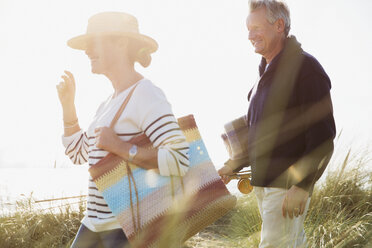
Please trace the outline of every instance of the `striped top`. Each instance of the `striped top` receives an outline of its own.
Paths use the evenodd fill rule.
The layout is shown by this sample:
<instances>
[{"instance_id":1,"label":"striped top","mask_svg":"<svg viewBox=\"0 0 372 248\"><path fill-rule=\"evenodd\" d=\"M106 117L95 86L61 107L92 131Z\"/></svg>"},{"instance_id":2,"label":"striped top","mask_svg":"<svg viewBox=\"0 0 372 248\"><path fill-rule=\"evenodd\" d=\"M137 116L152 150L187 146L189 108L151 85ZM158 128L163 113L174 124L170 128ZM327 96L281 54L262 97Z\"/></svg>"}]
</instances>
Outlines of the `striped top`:
<instances>
[{"instance_id":1,"label":"striped top","mask_svg":"<svg viewBox=\"0 0 372 248\"><path fill-rule=\"evenodd\" d=\"M178 175L177 163L180 167L181 175L186 174L189 164L188 154L189 146L172 112L171 106L167 100L163 92L150 81L146 79L138 81L138 85L133 94L123 113L115 125L114 130L123 141L127 141L133 137L145 133L152 143L154 147L158 149L158 173L163 176ZM92 166L109 153L95 146L95 128L105 126L109 126L112 120L133 86L113 98L112 96L100 105L91 124L86 132L80 131L68 137L62 137L63 144L66 148L66 154L74 164L83 164L87 162ZM82 223L94 232L121 228L95 184L89 175L87 211Z\"/></svg>"}]
</instances>

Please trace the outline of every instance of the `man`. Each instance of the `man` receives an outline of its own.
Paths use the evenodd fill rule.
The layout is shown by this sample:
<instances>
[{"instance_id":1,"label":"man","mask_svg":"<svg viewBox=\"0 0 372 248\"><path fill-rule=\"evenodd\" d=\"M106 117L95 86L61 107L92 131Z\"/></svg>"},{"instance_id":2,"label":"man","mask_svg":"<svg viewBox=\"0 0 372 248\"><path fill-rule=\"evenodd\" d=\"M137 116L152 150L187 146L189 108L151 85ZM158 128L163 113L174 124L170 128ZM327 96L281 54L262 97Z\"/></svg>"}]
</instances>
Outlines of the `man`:
<instances>
[{"instance_id":1,"label":"man","mask_svg":"<svg viewBox=\"0 0 372 248\"><path fill-rule=\"evenodd\" d=\"M263 56L259 68L260 79L248 94L249 106L247 117L248 134L247 143L247 159L236 161L229 160L218 172L227 184L229 175L240 170L245 166L251 166L252 174L252 183L258 201L260 213L263 221L262 226L260 247L306 247L306 241L303 226L315 182L320 178L333 152L333 140L336 133L330 94L331 85L329 77L315 58L302 50L301 45L294 36L289 36L290 24L289 9L284 2L276 0L249 0L250 13L247 18L248 38L254 47L255 52Z\"/></svg>"}]
</instances>

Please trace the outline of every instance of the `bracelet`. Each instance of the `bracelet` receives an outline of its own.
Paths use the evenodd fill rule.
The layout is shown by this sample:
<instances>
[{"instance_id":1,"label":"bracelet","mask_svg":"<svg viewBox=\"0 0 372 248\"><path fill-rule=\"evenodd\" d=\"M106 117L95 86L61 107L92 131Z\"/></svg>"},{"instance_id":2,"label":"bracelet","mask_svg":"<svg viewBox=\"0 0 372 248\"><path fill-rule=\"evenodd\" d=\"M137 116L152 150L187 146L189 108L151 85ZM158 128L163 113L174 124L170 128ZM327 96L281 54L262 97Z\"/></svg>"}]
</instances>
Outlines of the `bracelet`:
<instances>
[{"instance_id":1,"label":"bracelet","mask_svg":"<svg viewBox=\"0 0 372 248\"><path fill-rule=\"evenodd\" d=\"M65 122L64 120L64 128L72 128L78 125L78 119L75 120L71 122Z\"/></svg>"},{"instance_id":2,"label":"bracelet","mask_svg":"<svg viewBox=\"0 0 372 248\"><path fill-rule=\"evenodd\" d=\"M64 128L67 129L72 128L76 126L78 126L78 122L77 121L74 125L68 126L64 125Z\"/></svg>"},{"instance_id":3,"label":"bracelet","mask_svg":"<svg viewBox=\"0 0 372 248\"><path fill-rule=\"evenodd\" d=\"M74 119L76 120L70 121L68 122L64 120L64 124L67 125L73 125L77 123L78 121L78 119Z\"/></svg>"}]
</instances>

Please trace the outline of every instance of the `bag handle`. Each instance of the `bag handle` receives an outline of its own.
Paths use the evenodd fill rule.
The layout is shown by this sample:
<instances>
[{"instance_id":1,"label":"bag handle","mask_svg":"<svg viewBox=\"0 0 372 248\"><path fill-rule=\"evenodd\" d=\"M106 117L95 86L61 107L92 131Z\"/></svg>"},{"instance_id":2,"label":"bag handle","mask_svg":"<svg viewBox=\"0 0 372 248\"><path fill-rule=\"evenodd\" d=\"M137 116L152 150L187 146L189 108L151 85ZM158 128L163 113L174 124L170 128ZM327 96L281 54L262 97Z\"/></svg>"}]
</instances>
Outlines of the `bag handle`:
<instances>
[{"instance_id":1,"label":"bag handle","mask_svg":"<svg viewBox=\"0 0 372 248\"><path fill-rule=\"evenodd\" d=\"M137 188L131 169L129 164L126 160L126 167L128 176L128 180L130 192L130 202L132 215L132 219L134 230L138 233L140 229L139 207L139 200ZM130 91L122 104L111 122L110 127L112 129L123 112L127 105L135 89L138 85L138 82ZM137 206L137 225L135 219L133 203L132 198L132 182L134 187L135 191Z\"/></svg>"},{"instance_id":2,"label":"bag handle","mask_svg":"<svg viewBox=\"0 0 372 248\"><path fill-rule=\"evenodd\" d=\"M131 90L128 95L125 99L118 111L111 122L110 126L108 127L112 128L114 127L117 121L126 107L135 89L138 85L138 82Z\"/></svg>"}]
</instances>

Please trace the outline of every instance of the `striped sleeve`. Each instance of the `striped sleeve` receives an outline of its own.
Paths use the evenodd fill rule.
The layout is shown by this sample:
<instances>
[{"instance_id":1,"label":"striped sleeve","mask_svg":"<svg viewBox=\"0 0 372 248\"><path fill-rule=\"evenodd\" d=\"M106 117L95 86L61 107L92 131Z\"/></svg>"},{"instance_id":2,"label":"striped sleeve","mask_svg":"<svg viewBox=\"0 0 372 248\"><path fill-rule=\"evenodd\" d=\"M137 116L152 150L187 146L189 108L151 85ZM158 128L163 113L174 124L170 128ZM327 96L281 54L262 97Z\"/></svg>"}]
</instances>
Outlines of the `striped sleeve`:
<instances>
[{"instance_id":1,"label":"striped sleeve","mask_svg":"<svg viewBox=\"0 0 372 248\"><path fill-rule=\"evenodd\" d=\"M151 141L154 147L158 149L158 163L159 171L162 176L181 176L185 175L189 167L189 159L188 155L189 149L189 145L179 126L175 117L172 112L172 109L163 92L157 87L151 84L150 87L139 87L137 95L140 99L138 105L139 121L141 128Z\"/></svg>"},{"instance_id":2,"label":"striped sleeve","mask_svg":"<svg viewBox=\"0 0 372 248\"><path fill-rule=\"evenodd\" d=\"M66 148L65 153L70 159L74 164L84 164L88 159L88 147L89 149L88 139L86 133L81 131L79 131L74 134L68 137L62 136L62 142L65 147Z\"/></svg>"}]
</instances>

